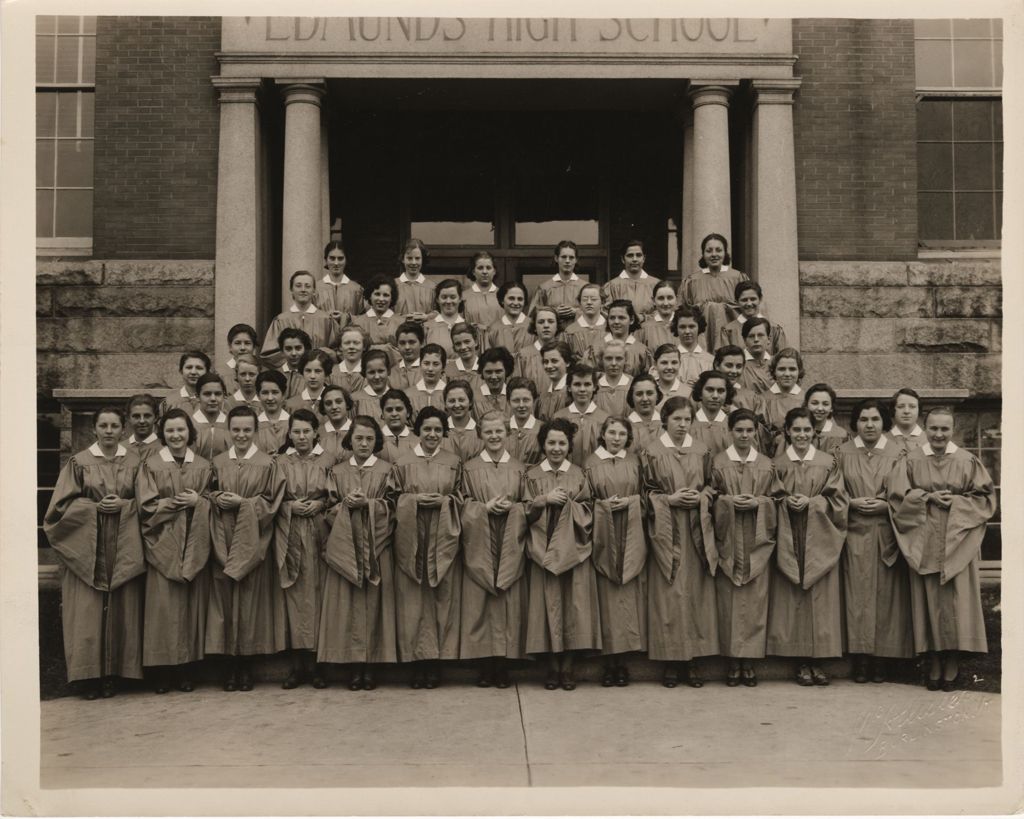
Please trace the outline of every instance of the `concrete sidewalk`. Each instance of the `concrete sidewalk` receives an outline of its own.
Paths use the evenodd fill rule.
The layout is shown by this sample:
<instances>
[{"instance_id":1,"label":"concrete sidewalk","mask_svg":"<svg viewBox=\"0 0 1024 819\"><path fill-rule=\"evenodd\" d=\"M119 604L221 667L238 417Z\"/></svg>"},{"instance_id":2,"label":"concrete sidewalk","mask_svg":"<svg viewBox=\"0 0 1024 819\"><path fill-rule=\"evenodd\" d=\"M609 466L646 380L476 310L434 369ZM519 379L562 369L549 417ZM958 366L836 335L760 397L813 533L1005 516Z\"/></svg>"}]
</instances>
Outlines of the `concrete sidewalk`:
<instances>
[{"instance_id":1,"label":"concrete sidewalk","mask_svg":"<svg viewBox=\"0 0 1024 819\"><path fill-rule=\"evenodd\" d=\"M70 698L42 702L42 788L138 787L614 786L738 787L743 786L970 787L998 785L1001 777L1000 695L974 692L941 693L899 684L863 685L838 680L826 688L802 688L790 682L766 682L751 690L709 683L702 689L666 689L656 682L638 682L625 689L607 689L585 682L574 692L548 692L533 681L501 690L452 684L430 692L387 685L372 692L351 692L339 686L320 691L305 687L288 692L266 683L250 693L225 693L209 686L190 694L132 693L94 702Z\"/></svg>"}]
</instances>

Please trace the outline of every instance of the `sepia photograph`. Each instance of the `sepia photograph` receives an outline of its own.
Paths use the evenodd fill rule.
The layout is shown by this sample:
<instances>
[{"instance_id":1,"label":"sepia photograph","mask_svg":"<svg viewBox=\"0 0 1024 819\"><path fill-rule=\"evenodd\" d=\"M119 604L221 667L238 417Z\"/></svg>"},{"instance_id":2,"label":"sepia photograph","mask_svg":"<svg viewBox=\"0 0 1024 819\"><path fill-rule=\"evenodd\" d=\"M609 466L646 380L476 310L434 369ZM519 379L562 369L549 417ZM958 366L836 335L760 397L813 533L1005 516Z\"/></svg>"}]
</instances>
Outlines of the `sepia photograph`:
<instances>
[{"instance_id":1,"label":"sepia photograph","mask_svg":"<svg viewBox=\"0 0 1024 819\"><path fill-rule=\"evenodd\" d=\"M416 4L417 16L306 16L306 6L163 7L4 3L4 398L5 638L4 665L4 814L21 815L1012 812L1020 807L1017 694L1020 610L1002 583L1019 581L1019 561L1003 531L1003 318L1004 190L1014 193L1003 143L1022 144L1003 97L1004 75L1020 80L1021 10L1018 5L864 5L864 17L805 4L791 16L695 16L732 9L671 4L546 7L476 9ZM353 15L373 5L318 4L316 11ZM1020 205L1006 239L1019 266ZM25 424L34 384L35 431Z\"/></svg>"}]
</instances>

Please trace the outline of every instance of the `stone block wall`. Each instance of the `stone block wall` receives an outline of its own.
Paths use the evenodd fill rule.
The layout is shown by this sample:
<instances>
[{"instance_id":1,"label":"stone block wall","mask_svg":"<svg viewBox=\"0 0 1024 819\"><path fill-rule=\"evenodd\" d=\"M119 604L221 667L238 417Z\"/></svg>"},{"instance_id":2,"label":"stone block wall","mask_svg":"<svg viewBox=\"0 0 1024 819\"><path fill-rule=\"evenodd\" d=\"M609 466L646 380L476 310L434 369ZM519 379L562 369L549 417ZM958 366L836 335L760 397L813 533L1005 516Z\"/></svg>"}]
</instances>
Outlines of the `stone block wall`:
<instances>
[{"instance_id":1,"label":"stone block wall","mask_svg":"<svg viewBox=\"0 0 1024 819\"><path fill-rule=\"evenodd\" d=\"M967 388L974 399L998 398L1001 391L1001 361L1002 299L1000 262L991 260L943 260L903 262L833 262L805 261L800 263L801 321L801 343L807 370L805 382L826 381L838 388L900 387Z\"/></svg>"}]
</instances>

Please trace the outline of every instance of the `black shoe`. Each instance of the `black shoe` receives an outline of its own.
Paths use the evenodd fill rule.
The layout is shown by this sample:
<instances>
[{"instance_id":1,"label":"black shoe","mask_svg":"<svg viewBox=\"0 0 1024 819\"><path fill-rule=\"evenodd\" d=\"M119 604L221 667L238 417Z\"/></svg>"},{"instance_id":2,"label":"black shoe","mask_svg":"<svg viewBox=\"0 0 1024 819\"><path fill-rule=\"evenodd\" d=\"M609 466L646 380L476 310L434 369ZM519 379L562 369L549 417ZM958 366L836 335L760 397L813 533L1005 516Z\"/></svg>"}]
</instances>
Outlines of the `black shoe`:
<instances>
[{"instance_id":1,"label":"black shoe","mask_svg":"<svg viewBox=\"0 0 1024 819\"><path fill-rule=\"evenodd\" d=\"M943 677L940 687L943 692L950 692L956 690L960 685L960 674L959 673L952 679L946 679Z\"/></svg>"},{"instance_id":2,"label":"black shoe","mask_svg":"<svg viewBox=\"0 0 1024 819\"><path fill-rule=\"evenodd\" d=\"M435 668L431 668L425 675L423 685L424 689L432 690L438 688L440 685L440 676L439 671Z\"/></svg>"},{"instance_id":3,"label":"black shoe","mask_svg":"<svg viewBox=\"0 0 1024 819\"><path fill-rule=\"evenodd\" d=\"M687 684L693 688L701 688L705 685L696 662L692 661L686 665L686 674Z\"/></svg>"},{"instance_id":4,"label":"black shoe","mask_svg":"<svg viewBox=\"0 0 1024 819\"><path fill-rule=\"evenodd\" d=\"M865 658L854 658L851 674L851 677L854 682L860 684L867 683L868 681L867 665Z\"/></svg>"},{"instance_id":5,"label":"black shoe","mask_svg":"<svg viewBox=\"0 0 1024 819\"><path fill-rule=\"evenodd\" d=\"M102 698L111 698L115 696L117 692L116 683L112 677L107 677L102 680L101 687L101 694Z\"/></svg>"},{"instance_id":6,"label":"black shoe","mask_svg":"<svg viewBox=\"0 0 1024 819\"><path fill-rule=\"evenodd\" d=\"M183 679L179 681L177 686L179 691L187 693L194 691L194 685L189 679Z\"/></svg>"},{"instance_id":7,"label":"black shoe","mask_svg":"<svg viewBox=\"0 0 1024 819\"><path fill-rule=\"evenodd\" d=\"M942 682L941 678L933 679L929 677L926 682L926 686L927 690L932 691L936 691L940 689L942 685L943 680Z\"/></svg>"},{"instance_id":8,"label":"black shoe","mask_svg":"<svg viewBox=\"0 0 1024 819\"><path fill-rule=\"evenodd\" d=\"M421 689L424 684L423 672L417 669L413 673L410 683L410 687L417 690Z\"/></svg>"},{"instance_id":9,"label":"black shoe","mask_svg":"<svg viewBox=\"0 0 1024 819\"><path fill-rule=\"evenodd\" d=\"M609 665L604 667L601 683L602 687L612 687L616 685L616 670L614 666Z\"/></svg>"},{"instance_id":10,"label":"black shoe","mask_svg":"<svg viewBox=\"0 0 1024 819\"><path fill-rule=\"evenodd\" d=\"M552 670L548 672L544 685L544 689L551 691L556 690L560 687L560 674L556 671Z\"/></svg>"},{"instance_id":11,"label":"black shoe","mask_svg":"<svg viewBox=\"0 0 1024 819\"><path fill-rule=\"evenodd\" d=\"M741 670L738 665L729 668L727 672L726 681L727 686L731 687L735 687L740 684Z\"/></svg>"},{"instance_id":12,"label":"black shoe","mask_svg":"<svg viewBox=\"0 0 1024 819\"><path fill-rule=\"evenodd\" d=\"M629 675L629 671L627 667L623 665L616 668L615 683L616 687L625 687L629 685L630 678Z\"/></svg>"},{"instance_id":13,"label":"black shoe","mask_svg":"<svg viewBox=\"0 0 1024 819\"><path fill-rule=\"evenodd\" d=\"M674 688L677 686L679 677L678 670L674 663L666 663L664 671L662 685L667 688Z\"/></svg>"},{"instance_id":14,"label":"black shoe","mask_svg":"<svg viewBox=\"0 0 1024 819\"><path fill-rule=\"evenodd\" d=\"M493 682L495 687L501 689L506 689L511 686L511 682L508 670L504 668L500 668L493 676Z\"/></svg>"},{"instance_id":15,"label":"black shoe","mask_svg":"<svg viewBox=\"0 0 1024 819\"><path fill-rule=\"evenodd\" d=\"M154 687L154 692L159 695L165 694L169 692L170 688L169 683L165 680L161 680L156 683Z\"/></svg>"},{"instance_id":16,"label":"black shoe","mask_svg":"<svg viewBox=\"0 0 1024 819\"><path fill-rule=\"evenodd\" d=\"M826 686L830 684L830 680L828 676L821 668L812 665L811 670L811 674L814 684L818 686Z\"/></svg>"},{"instance_id":17,"label":"black shoe","mask_svg":"<svg viewBox=\"0 0 1024 819\"><path fill-rule=\"evenodd\" d=\"M758 683L755 670L751 667L742 669L741 675L743 684L748 687L755 687Z\"/></svg>"},{"instance_id":18,"label":"black shoe","mask_svg":"<svg viewBox=\"0 0 1024 819\"><path fill-rule=\"evenodd\" d=\"M566 691L572 691L576 689L576 681L572 670L561 671L560 680L562 689Z\"/></svg>"},{"instance_id":19,"label":"black shoe","mask_svg":"<svg viewBox=\"0 0 1024 819\"><path fill-rule=\"evenodd\" d=\"M367 691L375 689L377 685L374 673L371 669L367 668L363 673L362 678L362 689Z\"/></svg>"},{"instance_id":20,"label":"black shoe","mask_svg":"<svg viewBox=\"0 0 1024 819\"><path fill-rule=\"evenodd\" d=\"M100 687L98 682L94 681L89 681L81 688L81 694L83 699L89 701L94 701L100 697Z\"/></svg>"},{"instance_id":21,"label":"black shoe","mask_svg":"<svg viewBox=\"0 0 1024 819\"><path fill-rule=\"evenodd\" d=\"M226 692L235 692L238 688L237 669L233 667L225 678L223 685L223 690Z\"/></svg>"},{"instance_id":22,"label":"black shoe","mask_svg":"<svg viewBox=\"0 0 1024 819\"><path fill-rule=\"evenodd\" d=\"M886 666L883 660L875 658L872 663L870 679L872 683L883 683L887 681Z\"/></svg>"},{"instance_id":23,"label":"black shoe","mask_svg":"<svg viewBox=\"0 0 1024 819\"><path fill-rule=\"evenodd\" d=\"M802 663L797 670L795 678L798 685L806 687L815 685L810 666Z\"/></svg>"},{"instance_id":24,"label":"black shoe","mask_svg":"<svg viewBox=\"0 0 1024 819\"><path fill-rule=\"evenodd\" d=\"M282 689L291 690L299 687L302 683L302 675L298 670L292 669L286 679L281 685Z\"/></svg>"},{"instance_id":25,"label":"black shoe","mask_svg":"<svg viewBox=\"0 0 1024 819\"><path fill-rule=\"evenodd\" d=\"M482 669L479 673L476 682L476 686L480 688L490 688L494 683L489 669Z\"/></svg>"},{"instance_id":26,"label":"black shoe","mask_svg":"<svg viewBox=\"0 0 1024 819\"><path fill-rule=\"evenodd\" d=\"M350 680L348 687L351 691L355 691L362 690L364 686L364 675L362 671L355 671Z\"/></svg>"},{"instance_id":27,"label":"black shoe","mask_svg":"<svg viewBox=\"0 0 1024 819\"><path fill-rule=\"evenodd\" d=\"M253 690L253 684L250 667L246 664L241 667L238 676L238 690L246 692Z\"/></svg>"}]
</instances>

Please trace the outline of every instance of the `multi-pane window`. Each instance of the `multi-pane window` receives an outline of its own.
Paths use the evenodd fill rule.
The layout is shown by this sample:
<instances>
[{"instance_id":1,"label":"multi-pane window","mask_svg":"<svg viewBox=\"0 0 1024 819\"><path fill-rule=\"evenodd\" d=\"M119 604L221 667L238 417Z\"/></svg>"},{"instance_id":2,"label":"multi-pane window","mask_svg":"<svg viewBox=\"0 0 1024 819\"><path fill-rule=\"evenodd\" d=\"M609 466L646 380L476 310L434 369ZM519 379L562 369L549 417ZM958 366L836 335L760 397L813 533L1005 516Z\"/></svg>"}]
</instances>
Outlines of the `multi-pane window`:
<instances>
[{"instance_id":1,"label":"multi-pane window","mask_svg":"<svg viewBox=\"0 0 1024 819\"><path fill-rule=\"evenodd\" d=\"M49 240L67 239L82 245L92 235L94 111L95 89L95 17L36 16L36 172L37 238L44 244Z\"/></svg>"},{"instance_id":2,"label":"multi-pane window","mask_svg":"<svg viewBox=\"0 0 1024 819\"><path fill-rule=\"evenodd\" d=\"M919 239L924 244L992 246L1001 238L1003 145L1002 140L1002 20L968 19L963 20L916 20L915 27L916 80L918 92L917 115Z\"/></svg>"},{"instance_id":3,"label":"multi-pane window","mask_svg":"<svg viewBox=\"0 0 1024 819\"><path fill-rule=\"evenodd\" d=\"M1000 513L1001 505L1001 428L1000 407L990 405L972 406L968 405L956 409L956 428L954 438L957 444L978 456L988 471L996 488L998 503L995 517L989 522L982 545L982 561L997 561L1001 559L1001 520Z\"/></svg>"}]
</instances>

